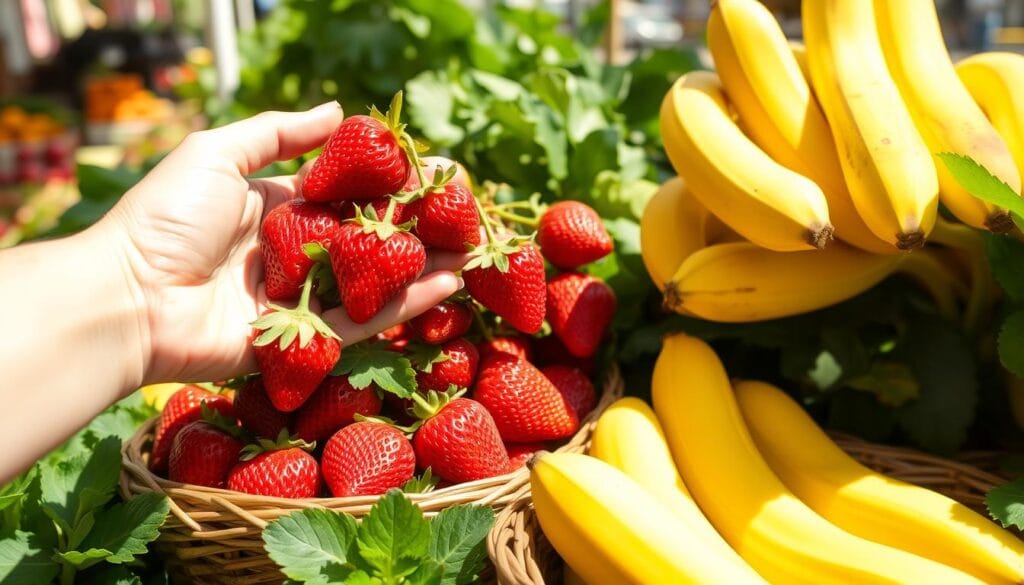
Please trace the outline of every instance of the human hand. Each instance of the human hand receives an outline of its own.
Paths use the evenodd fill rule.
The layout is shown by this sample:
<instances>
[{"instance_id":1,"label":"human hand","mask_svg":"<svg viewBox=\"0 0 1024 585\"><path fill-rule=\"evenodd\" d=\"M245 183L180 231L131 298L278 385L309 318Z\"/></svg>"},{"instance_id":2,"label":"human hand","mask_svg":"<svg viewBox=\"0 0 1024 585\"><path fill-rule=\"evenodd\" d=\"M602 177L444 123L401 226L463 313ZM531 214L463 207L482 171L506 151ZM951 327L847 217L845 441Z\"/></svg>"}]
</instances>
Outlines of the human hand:
<instances>
[{"instance_id":1,"label":"human hand","mask_svg":"<svg viewBox=\"0 0 1024 585\"><path fill-rule=\"evenodd\" d=\"M266 305L258 243L260 223L270 209L299 195L300 177L290 176L261 179L245 178L274 161L289 160L324 143L344 117L339 106L332 102L303 113L268 112L224 127L192 134L121 200L98 228L112 233L127 257L127 278L135 289L141 322L145 382L223 379L256 370L250 342L251 324ZM465 254L443 253L430 255L423 276L367 323L356 325L341 311L328 311L323 317L348 345L415 316L455 292L462 284L454 274L465 261Z\"/></svg>"}]
</instances>

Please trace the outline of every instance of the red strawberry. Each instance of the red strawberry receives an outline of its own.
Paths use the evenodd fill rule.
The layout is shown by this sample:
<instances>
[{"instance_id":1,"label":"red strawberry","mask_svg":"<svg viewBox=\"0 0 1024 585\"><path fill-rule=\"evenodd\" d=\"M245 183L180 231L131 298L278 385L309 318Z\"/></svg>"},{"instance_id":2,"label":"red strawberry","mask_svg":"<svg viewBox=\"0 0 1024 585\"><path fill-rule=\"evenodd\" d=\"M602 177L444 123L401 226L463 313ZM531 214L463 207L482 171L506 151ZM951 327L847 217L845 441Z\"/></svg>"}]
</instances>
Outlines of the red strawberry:
<instances>
[{"instance_id":1,"label":"red strawberry","mask_svg":"<svg viewBox=\"0 0 1024 585\"><path fill-rule=\"evenodd\" d=\"M472 312L464 304L445 301L431 308L408 322L411 327L422 341L431 344L441 344L465 334L469 330L473 320Z\"/></svg>"},{"instance_id":2,"label":"red strawberry","mask_svg":"<svg viewBox=\"0 0 1024 585\"><path fill-rule=\"evenodd\" d=\"M463 272L463 276L468 292L483 305L504 319L509 325L527 334L537 333L543 324L545 300L544 267L543 260L536 246L511 239L492 244L482 244L474 251Z\"/></svg>"},{"instance_id":3,"label":"red strawberry","mask_svg":"<svg viewBox=\"0 0 1024 585\"><path fill-rule=\"evenodd\" d=\"M329 250L341 300L349 317L356 323L366 323L388 303L421 275L426 263L426 253L423 245L415 236L393 225L358 216L354 221L343 224Z\"/></svg>"},{"instance_id":4,"label":"red strawberry","mask_svg":"<svg viewBox=\"0 0 1024 585\"><path fill-rule=\"evenodd\" d=\"M579 426L579 420L572 407L553 384L530 363L510 355L494 355L483 364L478 376L474 397L491 412L503 440L510 442L528 442L564 439L575 433Z\"/></svg>"},{"instance_id":5,"label":"red strawberry","mask_svg":"<svg viewBox=\"0 0 1024 585\"><path fill-rule=\"evenodd\" d=\"M578 368L589 376L594 374L596 370L596 361L594 356L580 358L574 357L556 335L548 335L548 336L532 339L532 351L536 358L533 362L539 367L545 367L551 365L566 365Z\"/></svg>"},{"instance_id":6,"label":"red strawberry","mask_svg":"<svg viewBox=\"0 0 1024 585\"><path fill-rule=\"evenodd\" d=\"M376 339L392 341L388 349L392 351L396 351L400 352L404 350L412 339L414 333L408 322L403 322L381 332L376 335Z\"/></svg>"},{"instance_id":7,"label":"red strawberry","mask_svg":"<svg viewBox=\"0 0 1024 585\"><path fill-rule=\"evenodd\" d=\"M267 297L274 300L289 300L299 297L304 280L315 262L303 250L302 246L307 243L317 242L326 247L334 231L340 227L341 223L336 214L329 207L301 201L290 201L271 210L263 221L261 229L260 248L263 257Z\"/></svg>"},{"instance_id":8,"label":"red strawberry","mask_svg":"<svg viewBox=\"0 0 1024 585\"><path fill-rule=\"evenodd\" d=\"M243 427L259 437L270 438L278 437L281 431L289 426L290 418L289 414L277 410L267 395L261 379L253 378L235 392L234 405L235 413Z\"/></svg>"},{"instance_id":9,"label":"red strawberry","mask_svg":"<svg viewBox=\"0 0 1024 585\"><path fill-rule=\"evenodd\" d=\"M506 444L506 448L510 463L509 472L514 471L522 467L533 454L546 448L545 443L536 442L531 443L514 443Z\"/></svg>"},{"instance_id":10,"label":"red strawberry","mask_svg":"<svg viewBox=\"0 0 1024 585\"><path fill-rule=\"evenodd\" d=\"M445 394L432 393L426 399L419 395L414 396L416 415L425 420L414 436L413 443L419 468L430 468L433 474L453 483L461 483L496 476L507 472L509 465L508 456L491 414L479 403L471 399L452 397Z\"/></svg>"},{"instance_id":11,"label":"red strawberry","mask_svg":"<svg viewBox=\"0 0 1024 585\"><path fill-rule=\"evenodd\" d=\"M231 400L226 396L213 393L193 385L186 385L174 393L168 400L156 425L155 436L149 466L154 472L161 473L166 471L169 456L175 436L188 424L202 418L201 405L204 401L209 408L226 416L234 416L234 407Z\"/></svg>"},{"instance_id":12,"label":"red strawberry","mask_svg":"<svg viewBox=\"0 0 1024 585\"><path fill-rule=\"evenodd\" d=\"M346 376L328 376L321 384L314 395L308 400L296 414L294 429L297 436L306 441L320 441L329 437L339 429L354 422L354 415L374 416L380 413L382 403L373 385L360 390L353 387Z\"/></svg>"},{"instance_id":13,"label":"red strawberry","mask_svg":"<svg viewBox=\"0 0 1024 585\"><path fill-rule=\"evenodd\" d=\"M312 445L304 442L289 440L285 432L276 441L260 440L259 444L246 446L242 451L241 460L230 469L227 478L228 489L244 493L273 497L292 498L310 498L318 496L320 485L320 471L316 459L306 451L312 449Z\"/></svg>"},{"instance_id":14,"label":"red strawberry","mask_svg":"<svg viewBox=\"0 0 1024 585\"><path fill-rule=\"evenodd\" d=\"M297 409L310 397L334 366L341 354L340 338L317 315L309 311L308 306L313 277L318 270L311 270L304 284L302 295L296 308L290 310L270 304L271 310L252 323L254 328L259 333L253 343L256 360L263 378L263 382L266 393L275 408L284 412L291 412Z\"/></svg>"},{"instance_id":15,"label":"red strawberry","mask_svg":"<svg viewBox=\"0 0 1024 585\"><path fill-rule=\"evenodd\" d=\"M596 404L597 399L594 387L588 377L578 368L562 365L553 365L540 370L559 391L577 415L577 418L581 421L592 411Z\"/></svg>"},{"instance_id":16,"label":"red strawberry","mask_svg":"<svg viewBox=\"0 0 1024 585\"><path fill-rule=\"evenodd\" d=\"M228 472L238 460L243 443L207 421L198 420L187 424L175 437L169 458L169 478L173 481L195 485L224 489Z\"/></svg>"},{"instance_id":17,"label":"red strawberry","mask_svg":"<svg viewBox=\"0 0 1024 585\"><path fill-rule=\"evenodd\" d=\"M599 216L590 206L577 201L564 201L552 204L540 218L538 230L538 240L545 258L557 267L570 271L581 265L598 260L609 254L613 249L613 242L603 225Z\"/></svg>"},{"instance_id":18,"label":"red strawberry","mask_svg":"<svg viewBox=\"0 0 1024 585\"><path fill-rule=\"evenodd\" d=\"M445 392L451 384L458 388L467 388L472 384L477 372L479 357L475 346L463 338L457 338L442 345L438 354L435 346L426 346L421 349L429 355L425 357L417 351L413 352L412 358L418 370L416 377L418 390L424 393L431 390Z\"/></svg>"},{"instance_id":19,"label":"red strawberry","mask_svg":"<svg viewBox=\"0 0 1024 585\"><path fill-rule=\"evenodd\" d=\"M532 350L528 338L516 335L517 336L501 336L483 340L476 345L479 353L481 362L486 361L491 355L498 354L508 354L513 355L528 361L532 361Z\"/></svg>"},{"instance_id":20,"label":"red strawberry","mask_svg":"<svg viewBox=\"0 0 1024 585\"><path fill-rule=\"evenodd\" d=\"M331 492L336 497L383 494L389 489L401 486L414 476L416 468L416 456L411 443L401 431L389 425L377 422L357 422L341 429L328 440L321 459L322 473Z\"/></svg>"},{"instance_id":21,"label":"red strawberry","mask_svg":"<svg viewBox=\"0 0 1024 585\"><path fill-rule=\"evenodd\" d=\"M416 218L415 231L420 240L427 246L459 252L465 252L480 244L480 218L472 192L461 184L450 181L437 188L428 190L423 197L410 203L410 214Z\"/></svg>"},{"instance_id":22,"label":"red strawberry","mask_svg":"<svg viewBox=\"0 0 1024 585\"><path fill-rule=\"evenodd\" d=\"M579 273L564 273L553 278L547 285L547 309L546 316L554 332L565 345L571 354L577 357L584 358L594 355L614 315L616 307L616 298L610 287L602 281L592 276Z\"/></svg>"},{"instance_id":23,"label":"red strawberry","mask_svg":"<svg viewBox=\"0 0 1024 585\"><path fill-rule=\"evenodd\" d=\"M306 200L319 202L354 199L372 199L396 192L404 185L410 173L411 165L402 145L409 140L404 136L404 125L399 123L401 96L400 92L395 98L387 115L382 115L374 108L370 116L358 115L345 119L332 134L303 181L301 191Z\"/></svg>"}]
</instances>

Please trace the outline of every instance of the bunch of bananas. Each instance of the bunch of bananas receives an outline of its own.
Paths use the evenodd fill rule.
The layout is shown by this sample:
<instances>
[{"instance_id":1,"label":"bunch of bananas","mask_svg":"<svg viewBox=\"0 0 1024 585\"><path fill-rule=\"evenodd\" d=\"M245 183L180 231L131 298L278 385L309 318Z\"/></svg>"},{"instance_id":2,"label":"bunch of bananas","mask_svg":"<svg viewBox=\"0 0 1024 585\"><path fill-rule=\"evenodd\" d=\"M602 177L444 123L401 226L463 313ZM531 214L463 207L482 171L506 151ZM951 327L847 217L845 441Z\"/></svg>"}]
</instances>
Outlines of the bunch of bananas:
<instances>
[{"instance_id":1,"label":"bunch of bananas","mask_svg":"<svg viewBox=\"0 0 1024 585\"><path fill-rule=\"evenodd\" d=\"M819 0L802 2L805 47L789 43L770 11L756 0L717 0L707 23L707 39L717 72L688 72L673 85L662 103L660 121L665 150L678 176L665 183L647 206L641 221L642 252L648 271L663 293L666 306L684 314L727 323L776 318L816 310L857 295L897 271L919 280L943 312L960 313L969 326L978 324L990 279L984 274L978 233L958 229L966 226L1004 233L1016 230L1008 212L972 196L958 184L935 154L949 152L968 155L1019 193L1024 165L1024 98L1015 91L1024 81L1024 55L983 53L953 66L943 41L933 0ZM959 222L946 222L938 213L939 201Z\"/></svg>"},{"instance_id":2,"label":"bunch of bananas","mask_svg":"<svg viewBox=\"0 0 1024 585\"><path fill-rule=\"evenodd\" d=\"M679 334L667 337L652 376L653 409L637 398L623 398L604 412L596 424L590 454L545 454L531 462L531 483L536 515L547 537L575 574L589 585L758 583L801 584L875 583L1009 584L1024 582L1024 543L982 516L940 494L877 474L843 453L788 394L763 382L743 381L732 383L714 351L699 339Z\"/></svg>"}]
</instances>

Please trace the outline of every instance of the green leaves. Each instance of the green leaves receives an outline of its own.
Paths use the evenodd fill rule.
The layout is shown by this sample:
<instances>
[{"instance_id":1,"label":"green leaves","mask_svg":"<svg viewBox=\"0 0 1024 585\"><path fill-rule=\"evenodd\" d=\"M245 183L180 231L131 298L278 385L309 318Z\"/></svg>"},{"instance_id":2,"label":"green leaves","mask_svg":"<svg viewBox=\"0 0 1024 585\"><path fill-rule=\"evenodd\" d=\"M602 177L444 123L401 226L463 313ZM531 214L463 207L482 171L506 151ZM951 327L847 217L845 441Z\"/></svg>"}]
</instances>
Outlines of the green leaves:
<instances>
[{"instance_id":1,"label":"green leaves","mask_svg":"<svg viewBox=\"0 0 1024 585\"><path fill-rule=\"evenodd\" d=\"M127 502L114 505L98 515L94 526L78 548L85 552L71 551L60 554L78 567L84 568L95 563L89 562L75 562L75 558L93 559L97 562L103 559L110 563L119 564L129 562L137 555L144 554L147 549L146 545L159 537L159 531L169 511L169 502L164 495L153 493L146 493L138 496Z\"/></svg>"},{"instance_id":2,"label":"green leaves","mask_svg":"<svg viewBox=\"0 0 1024 585\"><path fill-rule=\"evenodd\" d=\"M983 166L968 156L945 152L937 155L960 185L971 194L984 201L1009 210L1018 227L1024 226L1024 201L1014 189L993 175Z\"/></svg>"},{"instance_id":3,"label":"green leaves","mask_svg":"<svg viewBox=\"0 0 1024 585\"><path fill-rule=\"evenodd\" d=\"M298 582L322 584L333 583L388 585L446 584L459 585L475 581L485 559L484 540L495 518L490 508L475 506L455 506L444 511L432 521L426 519L420 510L398 490L392 490L379 499L359 525L351 515L326 510L312 509L295 512L270 523L264 530L263 539L268 553L288 578Z\"/></svg>"},{"instance_id":4,"label":"green leaves","mask_svg":"<svg viewBox=\"0 0 1024 585\"><path fill-rule=\"evenodd\" d=\"M348 375L349 382L358 390L373 384L385 391L391 392L402 398L409 398L416 389L415 371L408 358L388 349L389 341L365 341L345 348L331 375Z\"/></svg>"},{"instance_id":5,"label":"green leaves","mask_svg":"<svg viewBox=\"0 0 1024 585\"><path fill-rule=\"evenodd\" d=\"M993 488L987 493L985 502L990 515L1005 527L1014 527L1020 530L1024 530L1024 478L1019 478L1009 483Z\"/></svg>"},{"instance_id":6,"label":"green leaves","mask_svg":"<svg viewBox=\"0 0 1024 585\"><path fill-rule=\"evenodd\" d=\"M107 437L96 444L92 452L83 452L65 460L48 462L41 467L42 506L45 512L67 533L75 533L81 521L91 522L91 515L95 509L109 500L112 496L120 470L120 441L115 437Z\"/></svg>"},{"instance_id":7,"label":"green leaves","mask_svg":"<svg viewBox=\"0 0 1024 585\"><path fill-rule=\"evenodd\" d=\"M1019 377L1024 377L1024 310L1017 310L1006 318L1000 329L998 337L998 352L1000 361L1006 369Z\"/></svg>"},{"instance_id":8,"label":"green leaves","mask_svg":"<svg viewBox=\"0 0 1024 585\"><path fill-rule=\"evenodd\" d=\"M0 539L0 583L47 583L56 576L59 571L59 565L50 558L51 554L36 543L34 535L30 533L19 531L14 531L13 535Z\"/></svg>"}]
</instances>

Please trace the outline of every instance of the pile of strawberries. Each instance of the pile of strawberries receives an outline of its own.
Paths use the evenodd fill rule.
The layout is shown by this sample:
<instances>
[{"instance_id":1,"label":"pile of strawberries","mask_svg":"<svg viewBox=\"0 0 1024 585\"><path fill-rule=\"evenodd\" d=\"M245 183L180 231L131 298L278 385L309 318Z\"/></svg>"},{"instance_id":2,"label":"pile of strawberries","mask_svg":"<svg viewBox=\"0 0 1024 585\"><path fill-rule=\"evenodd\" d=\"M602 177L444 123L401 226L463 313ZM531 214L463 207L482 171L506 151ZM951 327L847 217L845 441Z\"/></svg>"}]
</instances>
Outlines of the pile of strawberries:
<instances>
[{"instance_id":1,"label":"pile of strawberries","mask_svg":"<svg viewBox=\"0 0 1024 585\"><path fill-rule=\"evenodd\" d=\"M181 482L278 497L379 495L394 487L421 490L493 477L519 468L531 454L572 436L597 402L594 386L595 356L615 313L616 299L608 284L577 269L612 252L612 242L595 211L573 200L544 206L537 201L501 203L474 195L466 180L455 180L457 166L436 169L428 181L415 144L399 121L400 94L387 114L349 117L337 128L301 183L302 198L270 210L262 224L261 243L267 296L276 303L254 323L253 345L260 373L227 383L228 392L186 385L171 397L158 423L149 464L153 470ZM441 250L469 254L461 273L466 288L420 315L342 352L342 341L310 306L314 294L322 308L341 306L354 323L367 323L422 274L430 253Z\"/></svg>"}]
</instances>

